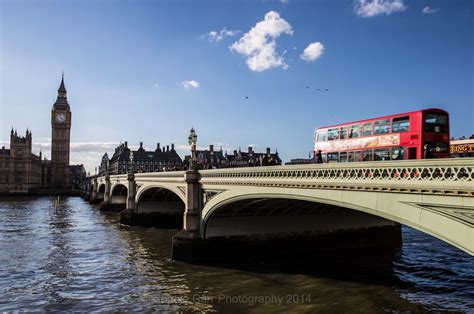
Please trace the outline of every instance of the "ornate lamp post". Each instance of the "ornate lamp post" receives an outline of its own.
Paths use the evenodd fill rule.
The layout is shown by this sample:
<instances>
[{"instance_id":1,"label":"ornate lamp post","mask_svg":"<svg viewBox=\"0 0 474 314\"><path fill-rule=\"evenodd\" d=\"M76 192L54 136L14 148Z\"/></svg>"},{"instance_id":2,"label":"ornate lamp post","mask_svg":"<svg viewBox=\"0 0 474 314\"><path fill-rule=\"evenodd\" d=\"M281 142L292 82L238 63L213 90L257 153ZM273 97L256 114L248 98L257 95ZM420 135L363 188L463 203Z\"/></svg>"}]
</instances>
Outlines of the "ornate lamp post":
<instances>
[{"instance_id":1,"label":"ornate lamp post","mask_svg":"<svg viewBox=\"0 0 474 314\"><path fill-rule=\"evenodd\" d=\"M189 164L189 170L196 170L196 151L197 135L193 127L192 129L191 127L190 134L188 137L188 142L191 147L191 158Z\"/></svg>"}]
</instances>

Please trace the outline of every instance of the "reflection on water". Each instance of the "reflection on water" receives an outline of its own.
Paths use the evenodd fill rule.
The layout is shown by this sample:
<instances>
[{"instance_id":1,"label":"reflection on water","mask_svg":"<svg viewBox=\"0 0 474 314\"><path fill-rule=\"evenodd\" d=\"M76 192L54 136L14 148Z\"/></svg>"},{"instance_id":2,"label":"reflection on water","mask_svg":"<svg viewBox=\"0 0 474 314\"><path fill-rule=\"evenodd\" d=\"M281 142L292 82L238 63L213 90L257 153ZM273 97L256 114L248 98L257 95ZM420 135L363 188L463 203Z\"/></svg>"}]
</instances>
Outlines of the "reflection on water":
<instances>
[{"instance_id":1,"label":"reflection on water","mask_svg":"<svg viewBox=\"0 0 474 314\"><path fill-rule=\"evenodd\" d=\"M55 311L209 311L230 311L267 312L296 310L310 312L347 311L416 311L450 309L460 311L474 311L474 260L466 254L439 241L408 228L404 228L404 244L401 250L381 252L359 251L286 260L270 260L242 264L194 265L170 261L171 249L171 236L178 231L123 226L118 224L118 213L102 213L79 198L65 198L56 209L53 198L16 198L0 198L0 310Z\"/></svg>"}]
</instances>

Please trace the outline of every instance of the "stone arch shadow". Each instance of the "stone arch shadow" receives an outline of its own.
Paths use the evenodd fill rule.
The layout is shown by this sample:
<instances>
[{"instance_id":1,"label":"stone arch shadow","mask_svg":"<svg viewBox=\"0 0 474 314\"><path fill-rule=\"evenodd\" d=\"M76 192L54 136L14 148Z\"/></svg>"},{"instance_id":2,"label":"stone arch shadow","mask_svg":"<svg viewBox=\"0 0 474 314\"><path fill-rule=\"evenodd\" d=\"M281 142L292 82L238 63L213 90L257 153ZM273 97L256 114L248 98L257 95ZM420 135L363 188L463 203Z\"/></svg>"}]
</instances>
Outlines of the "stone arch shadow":
<instances>
[{"instance_id":1,"label":"stone arch shadow","mask_svg":"<svg viewBox=\"0 0 474 314\"><path fill-rule=\"evenodd\" d=\"M136 202L135 219L138 225L158 227L158 228L181 229L183 226L183 218L185 207L185 197L179 189L161 185L147 185L140 188L136 196Z\"/></svg>"},{"instance_id":2,"label":"stone arch shadow","mask_svg":"<svg viewBox=\"0 0 474 314\"><path fill-rule=\"evenodd\" d=\"M384 223L405 225L439 239L469 253L470 249L460 239L457 232L461 230L463 235L468 235L471 227L461 219L454 219L442 213L430 209L430 202L423 195L406 195L399 193L385 193L350 191L324 191L319 195L315 195L314 191L302 191L295 189L287 192L283 189L277 193L237 191L228 190L214 197L204 206L201 224L201 237L206 238L214 235L212 229L212 219L217 217L222 210L229 210L229 206L243 202L254 202L260 199L277 199L301 201L316 204L321 208L343 210L347 213L358 213L357 216L374 217L381 219ZM438 224L450 226L441 232L430 225L435 218ZM465 201L462 197L458 197L453 203L463 204ZM451 204L437 204L438 207L449 207ZM357 193L361 193L358 200L353 196ZM377 199L377 194L381 196L381 200ZM426 216L426 221L419 218ZM395 212L392 207L396 207Z\"/></svg>"}]
</instances>

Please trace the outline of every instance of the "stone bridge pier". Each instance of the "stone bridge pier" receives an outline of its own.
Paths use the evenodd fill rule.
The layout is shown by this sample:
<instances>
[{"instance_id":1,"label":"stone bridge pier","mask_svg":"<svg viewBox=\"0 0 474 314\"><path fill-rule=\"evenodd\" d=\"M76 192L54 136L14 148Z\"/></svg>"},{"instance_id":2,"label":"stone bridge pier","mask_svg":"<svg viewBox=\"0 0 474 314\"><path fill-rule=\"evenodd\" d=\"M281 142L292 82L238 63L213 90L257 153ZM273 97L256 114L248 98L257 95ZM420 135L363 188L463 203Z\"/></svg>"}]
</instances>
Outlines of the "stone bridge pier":
<instances>
[{"instance_id":1,"label":"stone bridge pier","mask_svg":"<svg viewBox=\"0 0 474 314\"><path fill-rule=\"evenodd\" d=\"M395 249L401 247L401 228L400 224L383 218L334 205L299 199L295 199L290 195L258 193L258 188L254 189L256 193L247 199L234 200L214 209L211 215L205 208L203 201L204 196L199 173L188 171L186 175L186 206L183 229L172 238L172 259L189 262L210 262L222 260L231 260L235 261L253 259L293 258L313 256L343 250L374 249Z\"/></svg>"},{"instance_id":2,"label":"stone bridge pier","mask_svg":"<svg viewBox=\"0 0 474 314\"><path fill-rule=\"evenodd\" d=\"M92 204L98 204L102 201L103 197L103 190L101 193L99 190L98 178L96 176L93 181L92 194L92 195L89 201L91 205ZM104 186L102 185L99 187L101 188Z\"/></svg>"},{"instance_id":3,"label":"stone bridge pier","mask_svg":"<svg viewBox=\"0 0 474 314\"><path fill-rule=\"evenodd\" d=\"M82 195L83 199L88 202L92 196L92 191L93 187L91 182L90 182L88 178L85 183L84 181L84 189Z\"/></svg>"}]
</instances>

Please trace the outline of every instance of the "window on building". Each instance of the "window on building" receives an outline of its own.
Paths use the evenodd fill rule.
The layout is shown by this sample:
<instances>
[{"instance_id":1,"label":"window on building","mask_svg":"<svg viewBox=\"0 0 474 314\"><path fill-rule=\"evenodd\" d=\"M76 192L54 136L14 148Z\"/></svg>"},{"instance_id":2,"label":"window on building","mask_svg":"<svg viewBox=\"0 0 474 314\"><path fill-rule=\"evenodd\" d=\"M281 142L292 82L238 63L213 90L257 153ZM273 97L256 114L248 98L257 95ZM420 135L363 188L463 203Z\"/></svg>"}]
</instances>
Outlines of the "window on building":
<instances>
[{"instance_id":1,"label":"window on building","mask_svg":"<svg viewBox=\"0 0 474 314\"><path fill-rule=\"evenodd\" d=\"M401 132L405 132L409 131L410 127L410 125L409 116L406 116L402 117L394 118L392 122L392 132L395 133Z\"/></svg>"},{"instance_id":2,"label":"window on building","mask_svg":"<svg viewBox=\"0 0 474 314\"><path fill-rule=\"evenodd\" d=\"M375 122L374 129L374 134L386 134L390 133L390 119L383 119L385 120L380 120Z\"/></svg>"},{"instance_id":3,"label":"window on building","mask_svg":"<svg viewBox=\"0 0 474 314\"><path fill-rule=\"evenodd\" d=\"M363 128L363 136L372 136L373 123L371 122L367 122L369 123L364 123Z\"/></svg>"}]
</instances>

